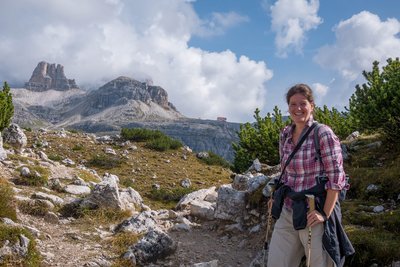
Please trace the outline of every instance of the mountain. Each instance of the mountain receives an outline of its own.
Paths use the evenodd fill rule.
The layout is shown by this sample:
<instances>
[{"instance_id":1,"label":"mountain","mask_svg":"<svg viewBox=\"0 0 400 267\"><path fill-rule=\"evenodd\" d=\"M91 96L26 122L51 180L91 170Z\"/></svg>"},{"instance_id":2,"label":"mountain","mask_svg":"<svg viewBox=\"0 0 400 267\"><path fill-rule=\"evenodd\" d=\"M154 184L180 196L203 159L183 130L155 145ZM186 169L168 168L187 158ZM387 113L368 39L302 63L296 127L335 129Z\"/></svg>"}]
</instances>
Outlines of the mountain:
<instances>
[{"instance_id":1,"label":"mountain","mask_svg":"<svg viewBox=\"0 0 400 267\"><path fill-rule=\"evenodd\" d=\"M46 62L40 62L33 72L29 81L25 83L25 88L11 88L15 109L14 122L24 127L35 128L43 127L48 128L64 128L75 129L87 132L106 134L118 133L122 127L136 127L157 129L181 141L196 151L211 151L229 160L233 160L233 151L230 143L238 140L236 133L240 129L240 124L223 121L204 120L188 118L181 114L169 100L167 91L161 87L153 85L151 81L142 82L128 77L121 76L92 91L84 91L77 86L74 79L68 79L65 75L63 66L59 64L50 64Z\"/></svg>"},{"instance_id":2,"label":"mountain","mask_svg":"<svg viewBox=\"0 0 400 267\"><path fill-rule=\"evenodd\" d=\"M25 88L34 91L45 91L51 89L63 91L73 88L78 88L74 79L67 79L64 73L64 67L59 64L50 64L43 61L38 63L37 67L35 68L29 81L25 83Z\"/></svg>"}]
</instances>

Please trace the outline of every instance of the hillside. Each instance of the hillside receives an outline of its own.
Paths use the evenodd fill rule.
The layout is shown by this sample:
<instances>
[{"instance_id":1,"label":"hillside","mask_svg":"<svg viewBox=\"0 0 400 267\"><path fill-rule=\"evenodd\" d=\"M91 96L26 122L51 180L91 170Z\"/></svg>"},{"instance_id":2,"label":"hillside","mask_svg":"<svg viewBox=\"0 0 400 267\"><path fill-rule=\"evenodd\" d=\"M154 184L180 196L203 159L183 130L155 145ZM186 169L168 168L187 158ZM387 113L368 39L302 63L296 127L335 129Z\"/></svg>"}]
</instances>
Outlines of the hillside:
<instances>
[{"instance_id":1,"label":"hillside","mask_svg":"<svg viewBox=\"0 0 400 267\"><path fill-rule=\"evenodd\" d=\"M101 136L78 132L41 130L37 131L25 131L28 143L22 149L6 143L8 159L1 161L0 194L0 217L4 217L0 223L0 244L4 247L0 252L0 257L9 251L25 251L25 265L34 266L71 266L194 266L199 263L209 266L258 266L263 245L266 226L266 199L259 194L268 180L277 175L276 170L261 169L264 174L259 173L234 175L224 167L207 165L187 148L161 152L148 149L145 142L128 142L117 136ZM347 149L346 171L350 176L351 187L346 200L342 203L343 221L347 232L357 252L353 258L348 260L345 266L397 266L400 258L399 242L400 214L398 205L400 192L400 159L396 150L380 141L380 135L358 137L345 142ZM9 247L4 241L19 237L28 239L31 247L25 248L21 245ZM20 263L23 254L15 258L8 258L8 262ZM144 244L151 243L153 237L157 241L149 248L139 248ZM138 263L133 265L132 254ZM149 256L150 251L159 253ZM166 247L155 245L163 243Z\"/></svg>"},{"instance_id":2,"label":"hillside","mask_svg":"<svg viewBox=\"0 0 400 267\"><path fill-rule=\"evenodd\" d=\"M178 244L178 251L163 261L158 261L159 266L173 266L184 263L191 267L193 263L217 260L221 263L228 263L232 266L248 266L257 253L252 244L261 247L262 237L235 230L223 230L233 223L218 221L209 221L194 217L187 211L173 211L177 202L183 195L193 191L231 183L231 172L219 166L207 165L187 148L158 152L146 148L145 143L129 142L113 137L97 137L92 134L62 131L25 131L27 138L27 144L22 154L14 153L12 147L5 144L9 156L1 163L0 192L8 192L6 184L10 182L16 199L11 202L6 193L0 202L0 217L6 216L30 231L23 234L30 239L38 252L28 249L28 266L36 266L39 261L46 266L107 266L112 263L116 266L131 266L119 258L129 245L137 241L138 235L129 232L115 233L111 229L124 220L147 210L155 214L161 214L168 209L175 217L161 223L159 227L170 228L175 225L176 230L170 231L168 235ZM110 175L117 175L120 197L131 188L139 193L143 201L125 210L106 209L94 210L86 209L72 211L71 204L88 196L89 192L84 190L85 186L92 191ZM9 231L8 221L3 221L0 225L1 230ZM9 210L14 204L18 209L15 217ZM183 187L182 181L190 182L189 188ZM0 244L4 241L0 233ZM30 175L24 174L28 168Z\"/></svg>"}]
</instances>

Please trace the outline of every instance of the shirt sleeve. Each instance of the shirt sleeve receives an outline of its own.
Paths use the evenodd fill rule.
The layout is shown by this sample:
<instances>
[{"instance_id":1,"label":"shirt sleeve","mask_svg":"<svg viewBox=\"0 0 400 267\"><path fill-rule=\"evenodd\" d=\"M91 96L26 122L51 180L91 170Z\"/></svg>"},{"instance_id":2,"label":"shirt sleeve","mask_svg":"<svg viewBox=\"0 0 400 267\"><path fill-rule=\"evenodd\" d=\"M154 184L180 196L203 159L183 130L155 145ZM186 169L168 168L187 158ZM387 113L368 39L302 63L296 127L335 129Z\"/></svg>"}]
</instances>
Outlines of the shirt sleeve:
<instances>
[{"instance_id":1,"label":"shirt sleeve","mask_svg":"<svg viewBox=\"0 0 400 267\"><path fill-rule=\"evenodd\" d=\"M340 143L339 139L327 125L321 128L319 134L320 144L323 167L328 178L328 182L325 184L326 189L341 190L345 187L346 181L345 183L346 176L344 171L343 164L342 152Z\"/></svg>"}]
</instances>

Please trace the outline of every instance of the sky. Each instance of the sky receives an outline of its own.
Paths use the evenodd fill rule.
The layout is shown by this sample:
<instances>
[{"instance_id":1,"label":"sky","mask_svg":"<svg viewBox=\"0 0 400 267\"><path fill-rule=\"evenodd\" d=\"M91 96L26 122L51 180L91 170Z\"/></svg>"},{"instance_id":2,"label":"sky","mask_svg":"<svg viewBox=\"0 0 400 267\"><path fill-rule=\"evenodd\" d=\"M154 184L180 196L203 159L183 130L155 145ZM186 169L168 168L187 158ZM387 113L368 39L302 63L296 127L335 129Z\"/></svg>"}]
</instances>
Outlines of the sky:
<instances>
[{"instance_id":1,"label":"sky","mask_svg":"<svg viewBox=\"0 0 400 267\"><path fill-rule=\"evenodd\" d=\"M120 76L126 76L142 81L149 79L168 92L169 99L184 116L211 120L221 116L232 122L252 122L255 109L259 108L263 117L276 106L286 115L285 92L296 83L308 83L314 91L316 105L343 110L355 89L355 85L365 83L362 72L371 70L373 61L378 60L383 67L389 57L400 57L400 0L171 0L0 0L0 82L6 81L13 87L21 87L30 77L38 62L44 61L63 65L67 78L74 79L81 88L88 90L94 89Z\"/></svg>"}]
</instances>

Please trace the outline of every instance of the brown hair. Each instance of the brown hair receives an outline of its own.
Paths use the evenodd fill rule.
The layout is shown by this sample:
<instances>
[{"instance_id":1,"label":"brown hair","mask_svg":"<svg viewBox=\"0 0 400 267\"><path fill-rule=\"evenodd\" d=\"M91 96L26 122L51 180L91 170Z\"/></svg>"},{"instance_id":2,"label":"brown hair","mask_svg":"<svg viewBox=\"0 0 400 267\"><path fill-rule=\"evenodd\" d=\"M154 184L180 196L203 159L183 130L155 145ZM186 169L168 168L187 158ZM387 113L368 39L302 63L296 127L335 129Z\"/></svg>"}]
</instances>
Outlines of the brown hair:
<instances>
[{"instance_id":1,"label":"brown hair","mask_svg":"<svg viewBox=\"0 0 400 267\"><path fill-rule=\"evenodd\" d=\"M286 95L286 100L288 105L290 101L290 98L294 95L299 93L306 97L309 102L313 105L314 105L314 99L312 90L308 85L304 84L296 84L289 89Z\"/></svg>"}]
</instances>

